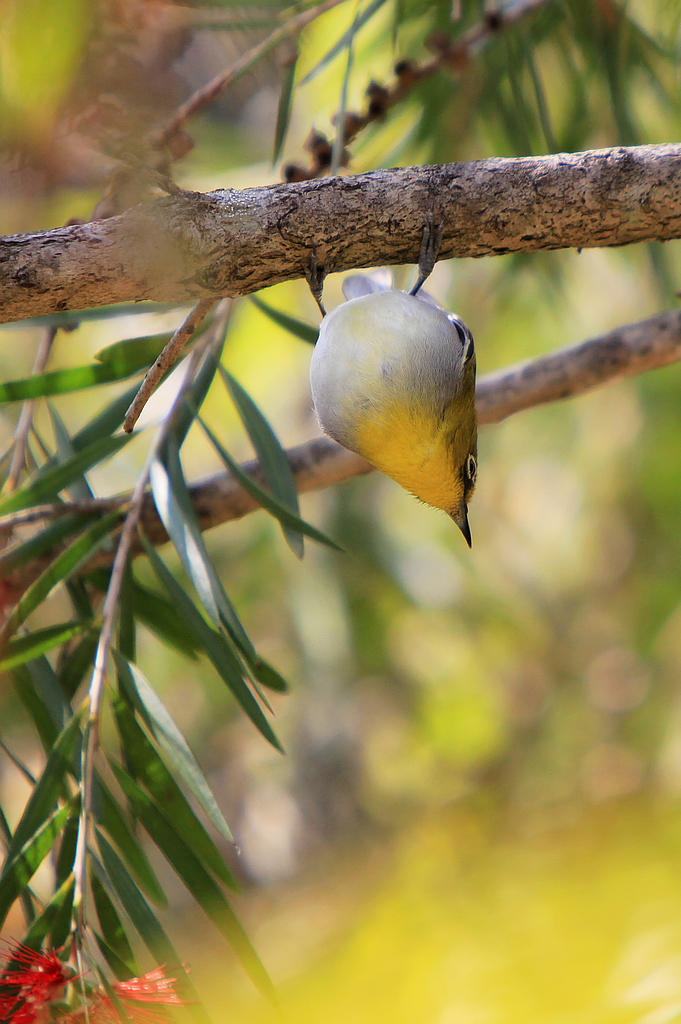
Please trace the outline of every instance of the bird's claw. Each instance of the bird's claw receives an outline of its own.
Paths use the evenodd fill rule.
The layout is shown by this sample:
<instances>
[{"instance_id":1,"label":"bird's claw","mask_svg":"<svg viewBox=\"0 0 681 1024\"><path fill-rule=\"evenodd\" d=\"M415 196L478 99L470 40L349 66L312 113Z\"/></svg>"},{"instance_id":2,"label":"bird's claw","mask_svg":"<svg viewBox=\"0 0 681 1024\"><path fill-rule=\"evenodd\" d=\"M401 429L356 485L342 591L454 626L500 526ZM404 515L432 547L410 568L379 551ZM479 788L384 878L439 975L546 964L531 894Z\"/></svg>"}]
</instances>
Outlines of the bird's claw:
<instances>
[{"instance_id":1,"label":"bird's claw","mask_svg":"<svg viewBox=\"0 0 681 1024\"><path fill-rule=\"evenodd\" d=\"M419 258L419 276L410 293L412 296L416 295L434 269L444 230L444 220L435 227L432 211L428 216L423 230Z\"/></svg>"},{"instance_id":2,"label":"bird's claw","mask_svg":"<svg viewBox=\"0 0 681 1024\"><path fill-rule=\"evenodd\" d=\"M320 310L322 317L326 316L326 312L323 302L323 293L324 281L329 269L325 265L321 267L318 263L316 251L313 249L310 259L310 263L306 270L306 278L312 295Z\"/></svg>"}]
</instances>

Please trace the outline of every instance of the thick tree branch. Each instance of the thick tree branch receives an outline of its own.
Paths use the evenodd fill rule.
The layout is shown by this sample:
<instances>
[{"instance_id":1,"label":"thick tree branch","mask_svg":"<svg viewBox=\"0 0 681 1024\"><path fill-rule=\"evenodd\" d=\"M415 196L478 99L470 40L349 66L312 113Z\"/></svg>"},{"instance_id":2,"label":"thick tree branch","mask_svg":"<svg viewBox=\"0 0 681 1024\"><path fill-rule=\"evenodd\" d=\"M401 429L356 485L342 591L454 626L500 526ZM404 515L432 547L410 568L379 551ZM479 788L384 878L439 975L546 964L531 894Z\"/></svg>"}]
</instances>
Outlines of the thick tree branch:
<instances>
[{"instance_id":1,"label":"thick tree branch","mask_svg":"<svg viewBox=\"0 0 681 1024\"><path fill-rule=\"evenodd\" d=\"M186 302L249 293L281 281L303 277L315 251L319 265L333 271L417 261L424 221L430 212L445 225L440 257L482 256L573 247L618 246L642 240L681 238L681 145L662 145L390 170L259 188L169 195L103 221L0 239L0 321L6 322L56 311L138 300Z\"/></svg>"},{"instance_id":2,"label":"thick tree branch","mask_svg":"<svg viewBox=\"0 0 681 1024\"><path fill-rule=\"evenodd\" d=\"M577 395L620 378L631 376L681 360L681 314L681 310L667 312L517 366L484 376L478 381L477 396L478 417L481 424L495 423L523 409ZM373 471L370 464L326 437L319 437L289 450L287 454L300 493L323 489L355 476ZM192 485L190 491L195 511L202 531L244 516L261 507L226 471ZM56 552L47 553L43 558L12 571L11 565L12 551L0 556L0 608L16 600L52 559ZM165 543L168 538L157 514L151 495L147 494L141 512L141 524L147 537L155 544ZM27 512L0 519L0 531L27 521ZM252 461L241 467L262 485L267 486L257 462ZM90 567L111 563L111 553L102 551ZM71 504L68 511L93 513L93 502L82 506ZM102 514L115 506L115 499L105 499L99 504ZM43 506L35 510L44 519L50 518L49 507ZM127 506L131 498L127 495L117 499L122 506ZM63 506L55 506L55 516L63 514Z\"/></svg>"}]
</instances>

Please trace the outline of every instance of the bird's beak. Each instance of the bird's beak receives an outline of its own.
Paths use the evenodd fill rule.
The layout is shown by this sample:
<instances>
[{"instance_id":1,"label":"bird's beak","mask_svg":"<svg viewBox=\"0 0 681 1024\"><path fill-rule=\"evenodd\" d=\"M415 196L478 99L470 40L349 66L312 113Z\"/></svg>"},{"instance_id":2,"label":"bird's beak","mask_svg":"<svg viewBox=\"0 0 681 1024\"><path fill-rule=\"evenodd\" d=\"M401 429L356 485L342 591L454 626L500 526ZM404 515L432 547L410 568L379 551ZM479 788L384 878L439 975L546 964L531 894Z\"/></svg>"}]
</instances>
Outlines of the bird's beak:
<instances>
[{"instance_id":1,"label":"bird's beak","mask_svg":"<svg viewBox=\"0 0 681 1024\"><path fill-rule=\"evenodd\" d=\"M459 509L455 512L450 512L449 514L461 531L469 547L472 547L472 541L468 517L467 507L464 501L462 499Z\"/></svg>"}]
</instances>

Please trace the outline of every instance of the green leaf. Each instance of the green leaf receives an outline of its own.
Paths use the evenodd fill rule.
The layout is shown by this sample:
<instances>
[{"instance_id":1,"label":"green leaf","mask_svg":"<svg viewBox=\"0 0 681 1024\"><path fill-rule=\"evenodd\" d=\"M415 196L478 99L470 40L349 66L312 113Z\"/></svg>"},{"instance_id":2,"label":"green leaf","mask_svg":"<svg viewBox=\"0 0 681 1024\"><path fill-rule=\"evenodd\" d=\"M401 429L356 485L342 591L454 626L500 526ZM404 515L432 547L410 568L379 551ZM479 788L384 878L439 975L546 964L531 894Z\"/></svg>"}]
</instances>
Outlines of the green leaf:
<instances>
[{"instance_id":1,"label":"green leaf","mask_svg":"<svg viewBox=\"0 0 681 1024\"><path fill-rule=\"evenodd\" d=\"M43 374L0 384L0 403L8 403L70 393L102 384L106 384L125 379L139 372L153 361L155 356L148 360L143 359L141 353L137 361L138 365L123 368L113 363L99 363L47 372Z\"/></svg>"},{"instance_id":2,"label":"green leaf","mask_svg":"<svg viewBox=\"0 0 681 1024\"><path fill-rule=\"evenodd\" d=\"M0 516L52 499L68 486L75 479L93 466L100 463L117 452L128 443L133 435L102 438L94 442L63 463L41 468L35 478L5 497L0 503Z\"/></svg>"},{"instance_id":3,"label":"green leaf","mask_svg":"<svg viewBox=\"0 0 681 1024\"><path fill-rule=\"evenodd\" d=\"M212 629L204 619L152 547L145 540L145 550L160 581L182 614L188 626L239 704L264 737L278 750L284 751L253 694L244 681L242 667L224 636Z\"/></svg>"},{"instance_id":4,"label":"green leaf","mask_svg":"<svg viewBox=\"0 0 681 1024\"><path fill-rule=\"evenodd\" d=\"M172 819L177 830L191 846L212 873L237 892L238 886L230 870L215 844L189 804L181 789L173 778L152 741L144 732L135 718L132 708L120 698L114 701L115 717L128 772L133 777L139 779L160 805L164 807Z\"/></svg>"},{"instance_id":5,"label":"green leaf","mask_svg":"<svg viewBox=\"0 0 681 1024\"><path fill-rule=\"evenodd\" d=\"M220 367L221 375L234 403L255 450L261 469L273 496L299 519L299 504L295 481L284 450L271 427L254 402L241 386L224 368ZM300 559L303 555L303 538L300 532L282 525L283 532L291 549Z\"/></svg>"},{"instance_id":6,"label":"green leaf","mask_svg":"<svg viewBox=\"0 0 681 1024\"><path fill-rule=\"evenodd\" d=\"M135 966L128 966L127 962L119 956L98 932L93 931L95 940L100 951L110 969L118 981L125 981L133 977L139 977L141 973L139 969ZM118 1016L120 1020L125 1020L126 1013L122 1013Z\"/></svg>"},{"instance_id":7,"label":"green leaf","mask_svg":"<svg viewBox=\"0 0 681 1024\"><path fill-rule=\"evenodd\" d=\"M45 858L51 851L70 813L69 806L56 810L50 810L47 815L33 831L32 837L19 847L15 833L0 878L0 927L4 924L7 915L16 898L24 891L33 875ZM21 836L26 832L22 829Z\"/></svg>"},{"instance_id":8,"label":"green leaf","mask_svg":"<svg viewBox=\"0 0 681 1024\"><path fill-rule=\"evenodd\" d=\"M119 783L134 808L137 817L198 903L231 945L247 973L262 995L270 1000L274 1000L274 988L263 966L222 891L207 872L188 844L180 840L172 824L144 792L117 765L111 764Z\"/></svg>"},{"instance_id":9,"label":"green leaf","mask_svg":"<svg viewBox=\"0 0 681 1024\"><path fill-rule=\"evenodd\" d=\"M57 946L63 944L68 934L72 909L74 892L74 879L71 875L64 881L38 916L35 917L29 929L22 939L22 943L34 949L39 948L46 936L51 933L58 939L61 938L61 942L51 941L50 945Z\"/></svg>"},{"instance_id":10,"label":"green leaf","mask_svg":"<svg viewBox=\"0 0 681 1024\"><path fill-rule=\"evenodd\" d=\"M105 347L95 354L94 358L100 364L114 368L119 372L124 373L136 372L152 364L172 337L173 331L120 340ZM194 339L198 332L194 332Z\"/></svg>"},{"instance_id":11,"label":"green leaf","mask_svg":"<svg viewBox=\"0 0 681 1024\"><path fill-rule=\"evenodd\" d=\"M306 84L318 75L325 66L329 63L345 48L350 46L357 31L382 7L386 0L373 0L361 14L356 15L351 25L304 78L299 82L301 86Z\"/></svg>"},{"instance_id":12,"label":"green leaf","mask_svg":"<svg viewBox=\"0 0 681 1024\"><path fill-rule=\"evenodd\" d=\"M72 874L76 848L76 844L79 824L80 806L80 793L73 798L69 816L64 828L55 867L55 880L58 887Z\"/></svg>"},{"instance_id":13,"label":"green leaf","mask_svg":"<svg viewBox=\"0 0 681 1024\"><path fill-rule=\"evenodd\" d=\"M61 662L59 669L59 679L62 691L68 699L72 699L88 671L92 666L99 639L98 631L91 628Z\"/></svg>"},{"instance_id":14,"label":"green leaf","mask_svg":"<svg viewBox=\"0 0 681 1024\"><path fill-rule=\"evenodd\" d=\"M182 446L188 432L208 392L216 374L227 333L227 326L219 347L214 352L212 348L207 352L200 370L186 392L184 399L175 412L172 427L172 435L179 450Z\"/></svg>"},{"instance_id":15,"label":"green leaf","mask_svg":"<svg viewBox=\"0 0 681 1024\"><path fill-rule=\"evenodd\" d=\"M54 327L68 330L77 328L81 322L90 321L96 321L124 316L141 315L152 313L163 313L179 307L174 303L139 302L105 306L73 311L59 312L0 325L2 329L22 327L30 328L39 327Z\"/></svg>"},{"instance_id":16,"label":"green leaf","mask_svg":"<svg viewBox=\"0 0 681 1024\"><path fill-rule=\"evenodd\" d=\"M48 708L37 692L26 665L19 665L12 670L12 677L19 697L37 730L42 745L45 751L49 752L52 748L60 730L53 720Z\"/></svg>"},{"instance_id":17,"label":"green leaf","mask_svg":"<svg viewBox=\"0 0 681 1024\"><path fill-rule=\"evenodd\" d=\"M41 775L27 803L20 820L15 829L11 845L6 854L9 862L21 849L42 827L52 813L62 788L66 775L72 771L72 763L74 755L80 748L82 710L74 715L59 735L56 741Z\"/></svg>"},{"instance_id":18,"label":"green leaf","mask_svg":"<svg viewBox=\"0 0 681 1024\"><path fill-rule=\"evenodd\" d=\"M136 966L133 952L118 914L113 903L97 875L92 869L90 875L90 881L94 904L99 922L106 945L115 953L117 959L128 973L127 977L134 976Z\"/></svg>"},{"instance_id":19,"label":"green leaf","mask_svg":"<svg viewBox=\"0 0 681 1024\"><path fill-rule=\"evenodd\" d=\"M281 90L278 107L272 162L273 166L278 162L285 139L289 124L292 100L298 57L298 51L287 60L283 67Z\"/></svg>"},{"instance_id":20,"label":"green leaf","mask_svg":"<svg viewBox=\"0 0 681 1024\"><path fill-rule=\"evenodd\" d=\"M250 475L246 474L232 458L203 420L199 418L199 422L213 445L230 472L246 491L269 512L283 523L292 527L309 537L341 553L344 549L330 538L293 513L276 499L261 488Z\"/></svg>"},{"instance_id":21,"label":"green leaf","mask_svg":"<svg viewBox=\"0 0 681 1024\"><path fill-rule=\"evenodd\" d=\"M258 658L255 662L250 665L252 671L259 683L276 692L284 693L288 691L289 687L285 679L267 662L263 658Z\"/></svg>"},{"instance_id":22,"label":"green leaf","mask_svg":"<svg viewBox=\"0 0 681 1024\"><path fill-rule=\"evenodd\" d=\"M37 694L47 710L54 725L56 731L49 748L50 750L57 736L71 716L71 705L51 664L45 656L41 656L28 663L27 668L31 680Z\"/></svg>"},{"instance_id":23,"label":"green leaf","mask_svg":"<svg viewBox=\"0 0 681 1024\"><path fill-rule=\"evenodd\" d=\"M137 580L133 580L130 591L130 600L132 611L137 619L169 645L185 656L194 660L198 657L195 642L184 621L173 604L162 595L144 586Z\"/></svg>"},{"instance_id":24,"label":"green leaf","mask_svg":"<svg viewBox=\"0 0 681 1024\"><path fill-rule=\"evenodd\" d=\"M226 593L210 559L185 482L177 447L174 440L170 439L165 451L165 461L155 460L151 467L150 482L155 503L163 524L177 551L185 571L191 580L202 604L215 626L223 625L239 649L247 653L248 658L255 657L255 651Z\"/></svg>"},{"instance_id":25,"label":"green leaf","mask_svg":"<svg viewBox=\"0 0 681 1024\"><path fill-rule=\"evenodd\" d=\"M342 83L340 100L335 120L336 126L336 133L333 143L329 173L332 177L337 174L341 166L343 153L345 145L345 127L349 82L354 60L354 46L355 36L360 26L361 12L361 6L358 4L350 30L347 45L347 61Z\"/></svg>"},{"instance_id":26,"label":"green leaf","mask_svg":"<svg viewBox=\"0 0 681 1024\"><path fill-rule=\"evenodd\" d=\"M137 882L153 902L162 907L167 907L167 898L154 872L142 847L127 825L123 811L101 777L95 774L95 789L94 812L96 821L104 828L115 844Z\"/></svg>"},{"instance_id":27,"label":"green leaf","mask_svg":"<svg viewBox=\"0 0 681 1024\"><path fill-rule=\"evenodd\" d=\"M122 862L103 834L98 832L97 837L103 865L107 878L100 879L104 884L108 880L112 886L125 912L157 963L172 964L174 973L181 981L187 1000L186 1009L199 1024L210 1024L210 1019L202 1008L195 990L182 965L181 959ZM95 870L99 872L101 867L95 857L91 861Z\"/></svg>"},{"instance_id":28,"label":"green leaf","mask_svg":"<svg viewBox=\"0 0 681 1024\"><path fill-rule=\"evenodd\" d=\"M82 451L94 442L111 435L121 426L127 411L139 388L137 382L101 410L72 437L72 443L75 451Z\"/></svg>"},{"instance_id":29,"label":"green leaf","mask_svg":"<svg viewBox=\"0 0 681 1024\"><path fill-rule=\"evenodd\" d=\"M148 949L158 962L180 964L181 960L140 890L113 848L101 831L96 829L97 842L106 874L123 908ZM93 866L96 871L97 865L93 860Z\"/></svg>"},{"instance_id":30,"label":"green leaf","mask_svg":"<svg viewBox=\"0 0 681 1024\"><path fill-rule=\"evenodd\" d=\"M89 623L70 622L41 629L20 637L9 640L4 646L3 655L0 659L0 671L15 667L65 643L88 627Z\"/></svg>"},{"instance_id":31,"label":"green leaf","mask_svg":"<svg viewBox=\"0 0 681 1024\"><path fill-rule=\"evenodd\" d=\"M63 463L76 454L70 435L57 411L52 404L48 403L49 410L53 425L53 429L57 448L57 461ZM71 482L68 489L70 497L75 501L86 501L94 499L94 495L84 475L81 474Z\"/></svg>"},{"instance_id":32,"label":"green leaf","mask_svg":"<svg viewBox=\"0 0 681 1024\"><path fill-rule=\"evenodd\" d=\"M49 945L53 948L60 948L65 944L71 932L73 908L73 903L75 892L75 881L72 871L58 889L51 903L54 907L54 913L49 933Z\"/></svg>"},{"instance_id":33,"label":"green leaf","mask_svg":"<svg viewBox=\"0 0 681 1024\"><path fill-rule=\"evenodd\" d=\"M235 841L200 767L180 730L159 698L137 667L129 662L118 651L112 651L117 667L120 680L134 704L141 706L153 733L177 773L189 788L218 832L230 842Z\"/></svg>"},{"instance_id":34,"label":"green leaf","mask_svg":"<svg viewBox=\"0 0 681 1024\"><path fill-rule=\"evenodd\" d=\"M53 561L26 591L14 609L8 621L8 630L15 630L45 599L58 583L75 571L83 564L101 547L107 542L109 534L119 520L119 511L112 511L94 523L64 550Z\"/></svg>"},{"instance_id":35,"label":"green leaf","mask_svg":"<svg viewBox=\"0 0 681 1024\"><path fill-rule=\"evenodd\" d=\"M549 108L540 74L535 62L533 52L526 37L522 36L522 40L525 60L531 77L535 94L539 119L548 153L555 153L558 149L551 123Z\"/></svg>"},{"instance_id":36,"label":"green leaf","mask_svg":"<svg viewBox=\"0 0 681 1024\"><path fill-rule=\"evenodd\" d=\"M92 513L66 516L57 519L49 526L24 542L8 550L0 555L0 579L24 565L34 561L47 552L52 552L66 537L78 532L99 516L97 512Z\"/></svg>"},{"instance_id":37,"label":"green leaf","mask_svg":"<svg viewBox=\"0 0 681 1024\"><path fill-rule=\"evenodd\" d=\"M257 308L279 326L288 331L300 340L314 346L318 339L318 329L271 306L258 296L250 294L249 299Z\"/></svg>"}]
</instances>

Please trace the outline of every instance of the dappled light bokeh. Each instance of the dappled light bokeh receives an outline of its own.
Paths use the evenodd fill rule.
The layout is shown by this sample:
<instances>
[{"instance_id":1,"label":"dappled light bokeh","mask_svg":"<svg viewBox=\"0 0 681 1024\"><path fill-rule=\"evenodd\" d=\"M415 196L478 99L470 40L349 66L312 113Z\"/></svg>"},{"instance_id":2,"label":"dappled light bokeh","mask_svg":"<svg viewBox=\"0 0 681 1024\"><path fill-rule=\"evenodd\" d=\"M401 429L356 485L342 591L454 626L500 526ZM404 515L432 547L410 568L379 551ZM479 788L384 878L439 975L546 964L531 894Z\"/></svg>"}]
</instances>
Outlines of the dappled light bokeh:
<instances>
[{"instance_id":1,"label":"dappled light bokeh","mask_svg":"<svg viewBox=\"0 0 681 1024\"><path fill-rule=\"evenodd\" d=\"M233 904L278 989L284 1020L342 1024L664 1024L681 1017L681 367L673 366L481 428L478 487L470 508L472 551L448 517L422 505L377 472L301 498L302 516L344 547L340 554L306 540L302 563L286 547L278 524L262 511L214 529L206 538L224 585L257 649L290 682L290 693L269 695L285 757L263 742L206 659L190 660L158 639L150 625L138 632L138 664L188 738L235 836L235 846L216 840L244 889ZM465 320L475 336L479 375L609 331L677 305L681 249L674 243L441 262L426 287ZM354 146L350 172L397 164L476 159L513 152L498 123L473 114L465 103L492 103L473 67L454 87L443 73L432 86L445 97L439 114L413 97ZM307 376L311 350L242 297L235 303L222 362L258 404L286 448L317 435ZM269 162L277 110L276 63L244 85L239 105L225 99L196 123L194 151L172 172L186 188L242 187L279 179ZM152 860L172 899L161 916L216 1024L264 1024L280 1019L256 994L235 959L154 850ZM581 148L628 144L584 66L582 78L591 124L574 114L580 102L555 61L569 62L568 43L549 23L536 53L559 146ZM18 206L0 195L3 234L89 217L98 196L94 171L80 183L52 167L39 186L27 172ZM57 337L50 368L82 365L115 340L175 329L184 310L92 322ZM298 159L311 124L331 134L347 60L344 52L296 94L283 159ZM170 377L146 408L139 437L88 477L97 496L129 491L144 460L150 430L167 409L179 377ZM369 80L391 72L392 5L388 3L357 39L348 106L358 105ZM679 107L661 103L639 73L627 102L643 142L679 137ZM35 772L43 765L41 748L9 683L0 689L3 741ZM253 454L224 388L216 381L202 411L235 459ZM39 330L13 326L0 333L0 378L10 380L29 374ZM50 400L69 431L75 431L124 385L107 385ZM353 20L345 3L316 22L304 38L300 78ZM268 288L266 302L315 326L320 318L304 281ZM14 825L30 790L19 769L0 758L0 803ZM222 468L196 424L181 454L191 482ZM640 2L628 8L665 39L673 38L673 4ZM421 55L429 5L418 6L398 41L398 55ZM182 55L182 75L194 85L202 59L221 67L220 43L201 41ZM82 44L77 25L63 48L56 107L69 87L67 60ZM46 144L25 92L23 118L34 156ZM31 622L43 626L63 620L66 597L58 593ZM10 443L19 406L0 410L0 450ZM36 412L36 431L52 438L54 422L45 403ZM341 301L340 275L329 276L324 293L328 308ZM48 894L54 869L46 863L34 880L37 893ZM153 590L156 577L140 558L136 578ZM394 268L400 288L413 282L413 268ZM8 918L8 933L21 932L21 907ZM3 104L11 103L11 81L2 73ZM180 562L168 547L165 561L181 576Z\"/></svg>"}]
</instances>

